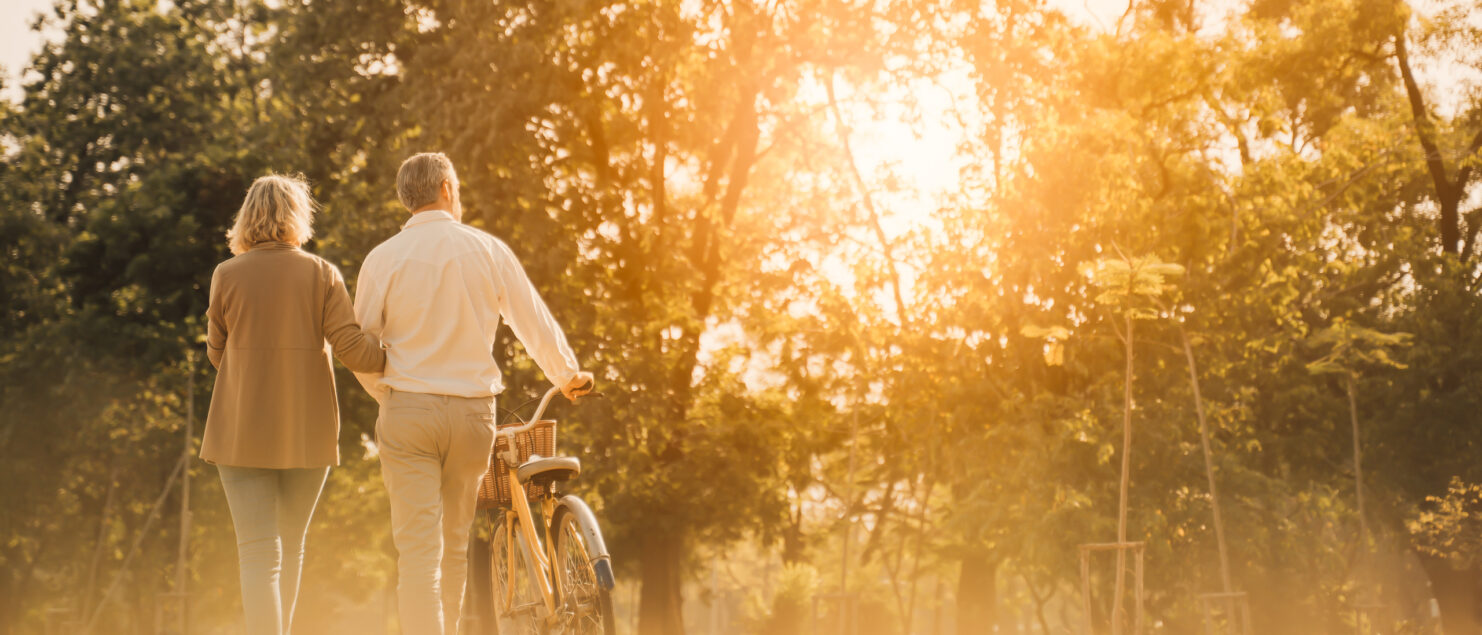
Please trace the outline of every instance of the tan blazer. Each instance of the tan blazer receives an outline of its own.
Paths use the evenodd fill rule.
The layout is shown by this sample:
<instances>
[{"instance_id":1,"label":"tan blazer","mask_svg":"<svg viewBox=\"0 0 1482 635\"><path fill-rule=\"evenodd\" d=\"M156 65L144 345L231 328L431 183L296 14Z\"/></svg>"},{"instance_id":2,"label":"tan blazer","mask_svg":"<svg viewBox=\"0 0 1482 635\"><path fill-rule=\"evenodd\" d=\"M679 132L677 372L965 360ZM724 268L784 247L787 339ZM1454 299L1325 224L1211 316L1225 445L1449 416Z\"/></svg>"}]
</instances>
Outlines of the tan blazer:
<instances>
[{"instance_id":1,"label":"tan blazer","mask_svg":"<svg viewBox=\"0 0 1482 635\"><path fill-rule=\"evenodd\" d=\"M339 416L329 348L349 369L359 372L381 372L386 358L378 340L357 326L342 275L332 264L289 244L269 241L220 264L213 274L208 312L208 358L218 370L205 430L201 458L212 463L245 467L274 468L308 468L338 465Z\"/></svg>"}]
</instances>

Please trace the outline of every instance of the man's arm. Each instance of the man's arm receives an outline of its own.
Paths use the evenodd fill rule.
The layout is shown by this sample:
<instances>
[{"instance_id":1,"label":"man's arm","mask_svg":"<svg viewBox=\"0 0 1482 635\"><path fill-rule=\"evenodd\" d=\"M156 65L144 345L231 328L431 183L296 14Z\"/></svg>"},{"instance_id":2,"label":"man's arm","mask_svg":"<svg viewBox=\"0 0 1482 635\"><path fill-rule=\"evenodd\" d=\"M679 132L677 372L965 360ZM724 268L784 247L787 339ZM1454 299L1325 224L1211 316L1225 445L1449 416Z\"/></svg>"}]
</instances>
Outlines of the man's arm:
<instances>
[{"instance_id":1,"label":"man's arm","mask_svg":"<svg viewBox=\"0 0 1482 635\"><path fill-rule=\"evenodd\" d=\"M372 252L363 263L357 278L357 288L354 301L354 312L356 320L364 332L374 336L377 341L383 341L382 334L384 327L384 313L387 283L377 267ZM389 392L381 380L385 371L355 372L354 374L365 390L378 402L383 403Z\"/></svg>"},{"instance_id":2,"label":"man's arm","mask_svg":"<svg viewBox=\"0 0 1482 635\"><path fill-rule=\"evenodd\" d=\"M491 243L491 253L494 263L494 271L502 288L499 310L517 337L550 381L572 397L573 383L588 383L591 379L589 374L580 372L579 366L562 330L531 283L525 271L511 250L501 241L494 239Z\"/></svg>"}]
</instances>

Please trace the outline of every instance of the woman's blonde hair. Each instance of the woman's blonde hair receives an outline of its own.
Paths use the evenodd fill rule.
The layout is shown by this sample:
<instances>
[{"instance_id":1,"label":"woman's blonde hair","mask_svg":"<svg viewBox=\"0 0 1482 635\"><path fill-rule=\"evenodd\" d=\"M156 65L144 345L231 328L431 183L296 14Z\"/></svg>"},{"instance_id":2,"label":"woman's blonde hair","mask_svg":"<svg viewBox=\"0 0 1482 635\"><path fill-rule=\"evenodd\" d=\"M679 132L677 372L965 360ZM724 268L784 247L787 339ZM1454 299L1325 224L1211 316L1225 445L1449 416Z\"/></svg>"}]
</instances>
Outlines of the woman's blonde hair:
<instances>
[{"instance_id":1,"label":"woman's blonde hair","mask_svg":"<svg viewBox=\"0 0 1482 635\"><path fill-rule=\"evenodd\" d=\"M299 247L313 237L312 217L317 205L313 199L306 181L302 176L272 174L256 179L250 187L235 219L233 227L227 232L228 244L233 254L242 254L261 242L284 242Z\"/></svg>"}]
</instances>

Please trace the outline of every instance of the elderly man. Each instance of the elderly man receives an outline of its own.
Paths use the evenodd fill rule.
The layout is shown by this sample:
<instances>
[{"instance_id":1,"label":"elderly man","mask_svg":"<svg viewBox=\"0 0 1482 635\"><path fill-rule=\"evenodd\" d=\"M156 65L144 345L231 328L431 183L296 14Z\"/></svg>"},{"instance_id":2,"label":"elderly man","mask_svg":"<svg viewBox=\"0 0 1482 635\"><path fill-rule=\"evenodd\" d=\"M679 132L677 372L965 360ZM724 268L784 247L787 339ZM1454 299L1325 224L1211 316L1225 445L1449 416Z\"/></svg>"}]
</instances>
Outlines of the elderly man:
<instances>
[{"instance_id":1,"label":"elderly man","mask_svg":"<svg viewBox=\"0 0 1482 635\"><path fill-rule=\"evenodd\" d=\"M478 485L489 464L495 427L494 398L504 387L491 351L502 316L548 378L572 401L591 390L592 375L581 372L561 330L508 246L485 232L463 224L457 177L451 161L441 153L420 153L404 161L397 174L397 195L411 215L399 233L373 249L362 264L354 312L365 330L379 338L387 350L384 373L357 375L381 405L376 430L383 480L390 496L394 543L399 553L399 606L402 631L408 635L451 635L457 633L467 569L467 544L475 513Z\"/></svg>"}]
</instances>

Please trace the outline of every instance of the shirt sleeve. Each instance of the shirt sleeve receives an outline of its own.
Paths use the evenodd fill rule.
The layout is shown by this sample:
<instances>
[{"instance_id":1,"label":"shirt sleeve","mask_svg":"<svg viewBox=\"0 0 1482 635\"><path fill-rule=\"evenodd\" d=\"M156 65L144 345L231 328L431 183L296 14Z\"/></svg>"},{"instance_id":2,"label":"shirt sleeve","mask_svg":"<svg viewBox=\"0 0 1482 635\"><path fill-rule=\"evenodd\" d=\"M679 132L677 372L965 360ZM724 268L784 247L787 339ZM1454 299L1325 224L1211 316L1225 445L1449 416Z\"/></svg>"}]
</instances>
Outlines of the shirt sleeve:
<instances>
[{"instance_id":1,"label":"shirt sleeve","mask_svg":"<svg viewBox=\"0 0 1482 635\"><path fill-rule=\"evenodd\" d=\"M579 371L579 366L562 330L533 286L523 268L507 245L496 239L491 239L490 246L494 272L500 285L499 302L500 313L549 380L557 386L565 386Z\"/></svg>"},{"instance_id":2,"label":"shirt sleeve","mask_svg":"<svg viewBox=\"0 0 1482 635\"><path fill-rule=\"evenodd\" d=\"M330 278L323 313L323 330L336 358L353 371L380 373L384 367L385 356L377 336L365 331L357 324L342 274L334 266L324 263Z\"/></svg>"},{"instance_id":3,"label":"shirt sleeve","mask_svg":"<svg viewBox=\"0 0 1482 635\"><path fill-rule=\"evenodd\" d=\"M227 327L224 317L223 297L224 293L221 287L218 268L213 273L209 291L208 307L206 312L208 329L207 336L207 355L212 366L219 369L223 359L228 333Z\"/></svg>"},{"instance_id":4,"label":"shirt sleeve","mask_svg":"<svg viewBox=\"0 0 1482 635\"><path fill-rule=\"evenodd\" d=\"M357 280L357 291L354 302L354 317L359 322L361 330L380 342L384 326L384 310L386 290L386 282L375 265L377 260L373 251L362 265ZM384 374L383 366L371 372L354 372L356 377L366 391L379 402L383 403L390 392L381 380Z\"/></svg>"}]
</instances>

